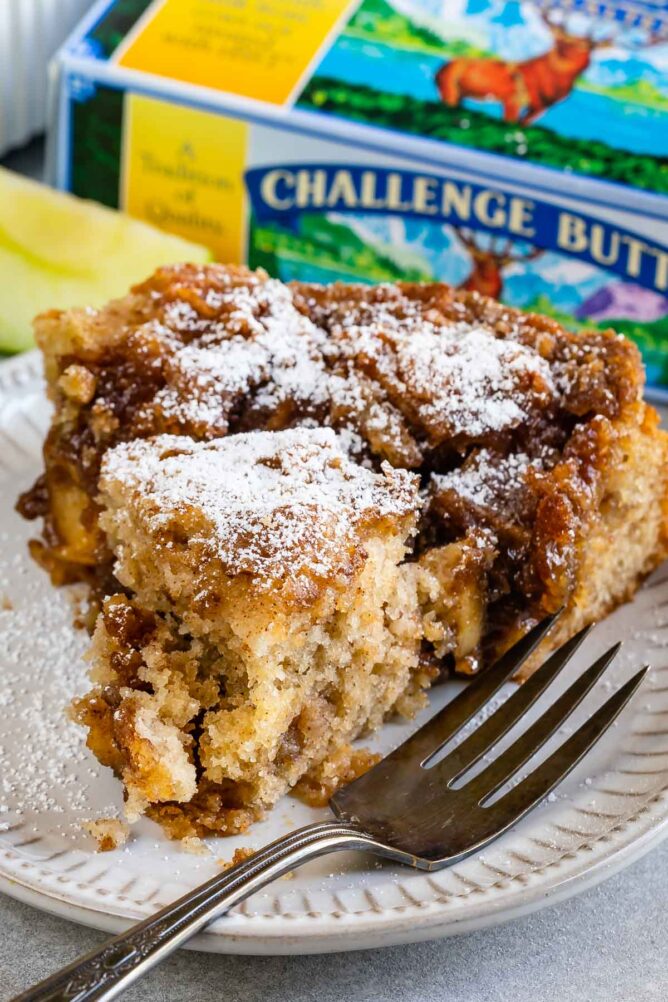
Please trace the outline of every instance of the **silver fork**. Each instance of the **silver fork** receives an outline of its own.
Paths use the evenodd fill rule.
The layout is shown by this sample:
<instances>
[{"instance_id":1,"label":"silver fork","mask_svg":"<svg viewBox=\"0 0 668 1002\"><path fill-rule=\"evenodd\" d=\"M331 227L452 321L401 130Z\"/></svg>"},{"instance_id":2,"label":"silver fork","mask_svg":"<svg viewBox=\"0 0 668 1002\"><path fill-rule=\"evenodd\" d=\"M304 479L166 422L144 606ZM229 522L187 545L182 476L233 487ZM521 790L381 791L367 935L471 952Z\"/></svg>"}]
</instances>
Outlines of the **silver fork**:
<instances>
[{"instance_id":1,"label":"silver fork","mask_svg":"<svg viewBox=\"0 0 668 1002\"><path fill-rule=\"evenodd\" d=\"M528 729L481 771L461 784L466 773L517 723L571 658L589 630L583 630L558 649L507 701L440 760L437 755L482 708L527 659L555 623L558 614L542 621L399 747L361 777L335 793L329 804L337 819L306 826L275 841L240 864L219 875L16 998L13 1002L82 1002L110 1000L223 913L277 877L318 856L342 850L360 850L423 870L439 870L482 848L522 818L564 778L610 726L642 682L649 666L644 666L533 771L491 804L492 798L561 726L598 680L620 649L618 643L595 661Z\"/></svg>"}]
</instances>

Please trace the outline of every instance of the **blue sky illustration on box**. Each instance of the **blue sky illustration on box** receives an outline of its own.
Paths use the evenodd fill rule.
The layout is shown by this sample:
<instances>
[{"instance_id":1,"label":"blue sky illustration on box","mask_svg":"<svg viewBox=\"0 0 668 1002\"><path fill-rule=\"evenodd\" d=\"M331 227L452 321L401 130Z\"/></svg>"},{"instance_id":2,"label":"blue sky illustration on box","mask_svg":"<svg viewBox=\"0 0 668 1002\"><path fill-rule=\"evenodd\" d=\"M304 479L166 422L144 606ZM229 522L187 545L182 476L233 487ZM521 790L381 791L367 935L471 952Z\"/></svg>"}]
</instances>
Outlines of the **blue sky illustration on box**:
<instances>
[{"instance_id":1,"label":"blue sky illustration on box","mask_svg":"<svg viewBox=\"0 0 668 1002\"><path fill-rule=\"evenodd\" d=\"M339 216L333 213L327 215L331 220L348 226L367 244L374 246L403 266L420 266L435 278L457 286L463 285L471 273L471 253L453 227L420 220L365 214ZM597 267L548 250L533 260L523 260L523 255L530 254L531 246L516 241L511 248L519 260L503 269L502 298L511 305L522 308L533 307L540 296L547 296L556 309L574 317L584 313L582 305L611 285L618 291L629 284ZM623 306L618 300L617 305L627 318L649 321L662 317L668 312L668 300L655 292L634 287L636 303L631 295ZM492 235L476 232L462 234L483 251L492 251L499 243Z\"/></svg>"},{"instance_id":2,"label":"blue sky illustration on box","mask_svg":"<svg viewBox=\"0 0 668 1002\"><path fill-rule=\"evenodd\" d=\"M631 21L620 21L621 4L602 4L606 11L595 19L571 8L578 3L529 0L365 0L353 20L359 25L367 16L397 27L378 36L378 42L354 26L346 28L318 66L317 75L432 102L442 100L480 110L492 116L525 124L536 123L566 137L587 140L600 140L616 148L656 156L668 155L668 19L662 31L632 26ZM540 81L533 70L518 73L527 62L551 52L555 54L554 73L561 75L547 84L562 92L560 97L544 98L546 63L539 65ZM525 103L534 81L542 95L527 119L509 117L501 96ZM480 83L469 83L463 63L478 60L475 73L480 81L483 63L488 87L482 96ZM454 63L449 79L439 84L439 72L447 63Z\"/></svg>"}]
</instances>

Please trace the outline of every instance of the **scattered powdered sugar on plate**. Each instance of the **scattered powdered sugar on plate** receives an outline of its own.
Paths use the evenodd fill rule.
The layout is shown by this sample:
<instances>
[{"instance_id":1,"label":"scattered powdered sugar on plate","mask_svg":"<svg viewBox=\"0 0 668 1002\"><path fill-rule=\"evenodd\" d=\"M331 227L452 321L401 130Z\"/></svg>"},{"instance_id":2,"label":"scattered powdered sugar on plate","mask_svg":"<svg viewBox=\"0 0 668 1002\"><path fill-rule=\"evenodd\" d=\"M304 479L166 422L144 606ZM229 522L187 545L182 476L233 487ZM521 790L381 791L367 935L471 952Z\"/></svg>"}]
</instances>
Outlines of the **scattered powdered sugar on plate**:
<instances>
[{"instance_id":1,"label":"scattered powdered sugar on plate","mask_svg":"<svg viewBox=\"0 0 668 1002\"><path fill-rule=\"evenodd\" d=\"M5 531L0 536L0 591L10 599L11 608L0 609L0 634L3 642L0 657L0 711L3 721L0 743L0 833L18 824L35 825L75 838L78 819L117 814L119 806L90 797L92 789L98 785L103 769L85 747L84 731L66 716L72 697L88 689L86 666L82 658L89 638L72 626L72 596L66 589L54 591L45 574L24 554L11 554L10 537Z\"/></svg>"}]
</instances>

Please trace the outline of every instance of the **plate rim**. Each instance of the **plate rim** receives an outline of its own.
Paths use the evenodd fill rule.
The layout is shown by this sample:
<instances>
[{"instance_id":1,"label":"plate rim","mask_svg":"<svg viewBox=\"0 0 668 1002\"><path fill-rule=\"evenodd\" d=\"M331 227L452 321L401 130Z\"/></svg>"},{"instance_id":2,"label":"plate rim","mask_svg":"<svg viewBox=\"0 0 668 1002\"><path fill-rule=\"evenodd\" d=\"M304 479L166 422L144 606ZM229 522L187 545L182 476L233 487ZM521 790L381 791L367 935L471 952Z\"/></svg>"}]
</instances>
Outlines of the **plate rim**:
<instances>
[{"instance_id":1,"label":"plate rim","mask_svg":"<svg viewBox=\"0 0 668 1002\"><path fill-rule=\"evenodd\" d=\"M601 883L640 859L668 837L668 814L656 824L650 824L637 837L625 840L610 854L547 885L537 882L533 888L525 888L511 905L505 898L487 899L465 916L449 918L441 902L389 909L381 913L371 912L346 913L343 927L333 915L320 916L321 924L316 928L310 915L280 915L280 926L272 916L253 916L248 933L236 929L228 934L220 929L226 919L217 919L213 931L200 933L184 945L185 949L220 954L268 956L346 952L408 944L469 933L519 919L547 907L561 903ZM33 887L30 883L0 873L0 892L40 910L97 930L116 934L129 928L140 916L127 917L71 901L50 891ZM664 791L641 809L621 830L633 824L655 804L668 801L668 791ZM281 929L284 922L294 925L292 933ZM483 897L496 886L492 885L479 891ZM563 858L543 869L558 867ZM584 845L574 851L582 853ZM593 842L603 841L600 835Z\"/></svg>"}]
</instances>

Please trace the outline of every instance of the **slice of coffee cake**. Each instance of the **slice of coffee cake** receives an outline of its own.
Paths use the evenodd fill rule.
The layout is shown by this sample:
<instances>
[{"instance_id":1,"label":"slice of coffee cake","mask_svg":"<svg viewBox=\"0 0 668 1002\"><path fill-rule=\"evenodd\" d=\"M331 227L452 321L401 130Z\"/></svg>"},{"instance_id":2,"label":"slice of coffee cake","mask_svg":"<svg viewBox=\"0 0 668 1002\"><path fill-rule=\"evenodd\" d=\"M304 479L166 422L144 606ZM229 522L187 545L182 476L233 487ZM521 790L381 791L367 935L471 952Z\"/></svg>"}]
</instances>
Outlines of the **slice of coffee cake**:
<instances>
[{"instance_id":1,"label":"slice of coffee cake","mask_svg":"<svg viewBox=\"0 0 668 1002\"><path fill-rule=\"evenodd\" d=\"M209 738L202 728L203 714L230 713L208 676L250 671L236 648L255 658L275 629L288 646L270 658L273 672L298 635L317 679L330 655L333 607L345 618L375 602L380 646L401 623L403 670L377 704L361 697L360 719L375 725L404 689L410 706L427 670L477 672L541 617L565 606L553 644L627 599L667 553L668 439L642 395L644 375L636 346L612 331L569 332L549 318L513 310L480 296L441 285L287 285L239 267L185 265L162 270L105 309L48 313L35 324L55 413L45 446L45 473L19 504L24 515L44 517L44 533L32 550L56 582L87 579L107 601L95 640L98 683L127 691L133 706L149 702L164 725L164 757L139 744L131 755L133 728L121 724L127 715L94 695L83 710L98 754L124 774L135 803L161 804L163 819L173 808L180 819L188 792L191 818L206 817L203 828L233 827L229 810L246 811L271 799L363 724L329 709L308 726L288 697L260 713L277 714L272 740L262 745L257 714L249 730L225 728L232 758L255 740L266 771L244 772L242 766L200 760ZM347 553L328 518L304 516L303 554L311 569L303 573L300 547L284 549L283 583L270 591L278 605L275 613L252 565L228 567L206 547L232 530L213 517L214 469L223 470L228 455L245 477L285 477L282 451L258 467L246 442L288 441L284 435L299 436L285 454L300 455L308 440L321 458L332 454L351 477L376 477L390 498L405 470L418 474L421 493L361 543L360 563L319 579L313 561ZM158 509L171 513L183 487L197 473L202 485L183 525L155 559ZM159 682L144 677L160 652L170 660L159 678L180 676L184 695L178 710L157 710ZM251 555L262 538L258 498L237 526ZM396 598L355 583L381 565L393 568ZM355 629L331 658L331 671L356 655L361 636ZM150 771L179 750L184 771ZM310 490L317 508L318 478L301 484L305 513ZM144 765L153 776L154 794L140 793ZM401 556L415 518L416 531L406 563ZM132 684L113 676L127 662ZM372 523L343 520L364 535ZM341 594L335 582L352 575ZM150 488L148 469L161 474Z\"/></svg>"},{"instance_id":2,"label":"slice of coffee cake","mask_svg":"<svg viewBox=\"0 0 668 1002\"><path fill-rule=\"evenodd\" d=\"M91 656L96 687L78 706L77 715L89 726L91 748L123 777L131 816L148 809L178 835L237 831L300 779L308 769L337 754L364 729L377 727L391 710L411 713L425 701L422 692L431 675L419 662L421 634L413 569L403 563L420 508L415 475L385 466L380 474L350 462L332 429L297 429L273 433L257 431L201 444L177 435L118 445L104 456L100 480L101 526L116 557L115 575L134 598L119 593L106 601L96 629Z\"/></svg>"}]
</instances>

